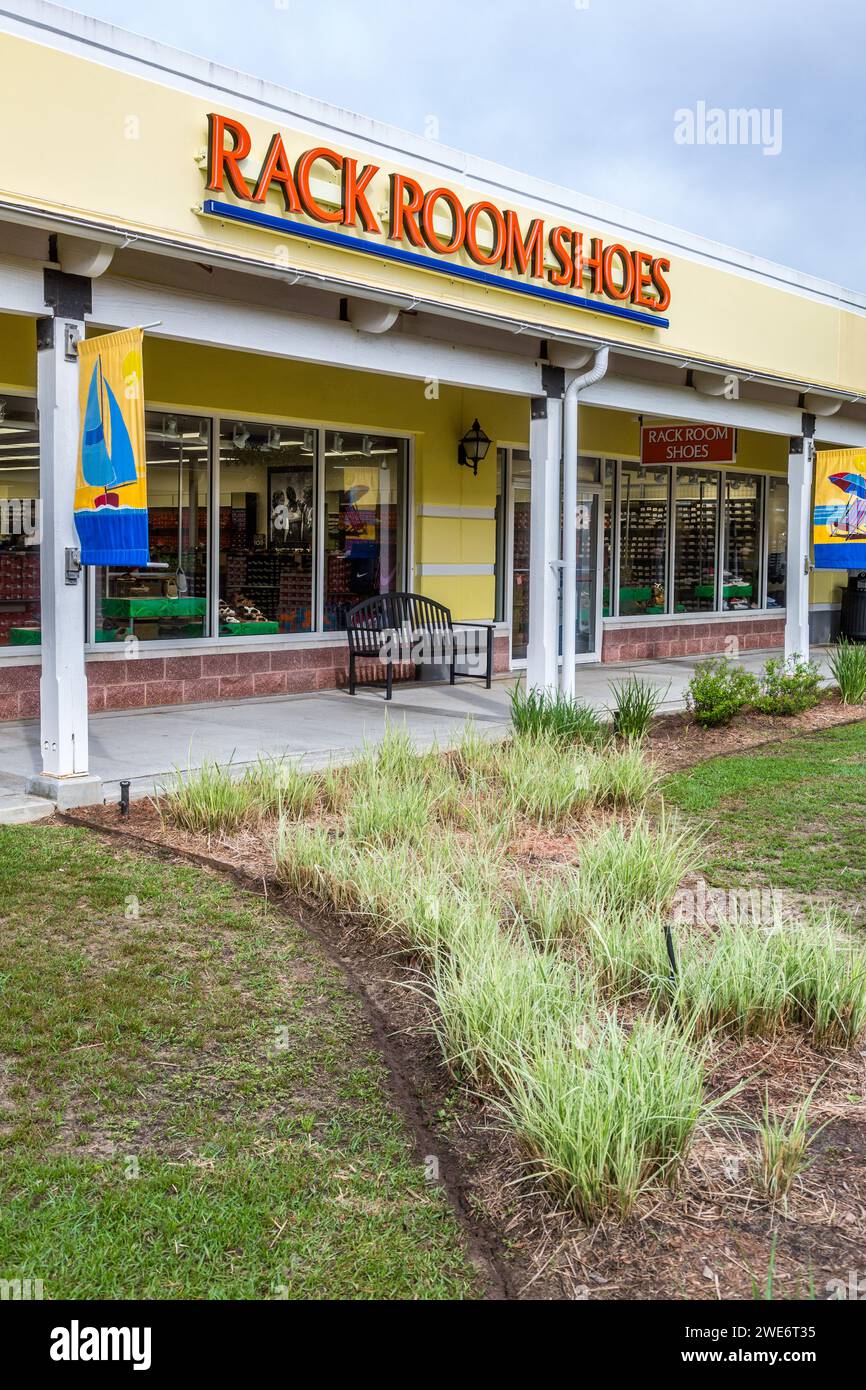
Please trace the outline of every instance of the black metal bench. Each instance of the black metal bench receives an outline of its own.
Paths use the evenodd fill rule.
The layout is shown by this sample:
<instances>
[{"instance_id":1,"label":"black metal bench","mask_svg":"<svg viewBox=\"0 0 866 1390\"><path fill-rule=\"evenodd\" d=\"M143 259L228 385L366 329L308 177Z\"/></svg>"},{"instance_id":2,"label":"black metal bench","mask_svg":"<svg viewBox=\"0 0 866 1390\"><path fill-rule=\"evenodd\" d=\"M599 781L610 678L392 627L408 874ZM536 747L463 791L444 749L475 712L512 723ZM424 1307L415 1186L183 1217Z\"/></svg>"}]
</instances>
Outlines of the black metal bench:
<instances>
[{"instance_id":1,"label":"black metal bench","mask_svg":"<svg viewBox=\"0 0 866 1390\"><path fill-rule=\"evenodd\" d=\"M424 665L447 665L449 672L449 682L453 686L457 675L484 680L487 690L492 685L494 623L454 621L448 608L422 595L411 593L388 593L368 598L351 607L345 616L349 650L349 693L354 694L358 685L379 685L379 680L358 681L357 660L376 662L386 667L386 700L392 699L394 664L415 663L415 679L420 679ZM472 655L479 658L484 654L484 672L457 671L457 660ZM472 629L484 642L483 654L476 639L476 652L469 654L468 644ZM462 652L458 651L454 627L467 630Z\"/></svg>"}]
</instances>

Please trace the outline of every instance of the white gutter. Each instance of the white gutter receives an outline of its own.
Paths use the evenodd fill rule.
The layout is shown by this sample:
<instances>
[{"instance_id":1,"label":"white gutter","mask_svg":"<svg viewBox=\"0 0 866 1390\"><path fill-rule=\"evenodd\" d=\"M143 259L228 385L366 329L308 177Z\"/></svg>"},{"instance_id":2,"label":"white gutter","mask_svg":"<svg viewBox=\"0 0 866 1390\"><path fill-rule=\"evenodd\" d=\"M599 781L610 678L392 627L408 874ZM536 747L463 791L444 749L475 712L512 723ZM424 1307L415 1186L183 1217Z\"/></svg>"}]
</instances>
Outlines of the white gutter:
<instances>
[{"instance_id":1,"label":"white gutter","mask_svg":"<svg viewBox=\"0 0 866 1390\"><path fill-rule=\"evenodd\" d=\"M605 376L608 368L609 348L604 346L596 353L592 367L585 373L572 379L565 391L563 404L563 487L562 564L562 660L560 686L563 695L573 697L575 693L576 625L576 571L577 545L576 522L579 443L578 420L578 398L581 391L595 384Z\"/></svg>"}]
</instances>

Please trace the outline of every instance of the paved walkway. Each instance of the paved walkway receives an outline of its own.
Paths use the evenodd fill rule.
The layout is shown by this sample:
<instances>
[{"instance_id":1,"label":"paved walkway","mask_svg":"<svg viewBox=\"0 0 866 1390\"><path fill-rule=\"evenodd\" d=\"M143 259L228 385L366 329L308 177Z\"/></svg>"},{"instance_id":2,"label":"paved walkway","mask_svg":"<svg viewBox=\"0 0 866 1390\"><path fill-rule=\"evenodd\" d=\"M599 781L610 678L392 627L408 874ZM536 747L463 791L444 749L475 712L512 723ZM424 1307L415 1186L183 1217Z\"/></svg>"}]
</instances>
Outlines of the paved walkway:
<instances>
[{"instance_id":1,"label":"paved walkway","mask_svg":"<svg viewBox=\"0 0 866 1390\"><path fill-rule=\"evenodd\" d=\"M455 685L412 682L396 686L390 705L378 690L361 690L352 698L344 690L246 701L155 708L147 711L97 713L90 718L90 770L103 779L107 800L119 798L119 780L129 778L133 797L150 794L173 770L199 767L204 760L230 761L240 767L261 756L292 756L311 768L345 760L366 741L380 739L387 724L408 729L419 746L446 745L455 739L469 718L492 734L509 726L509 698L515 677L497 680L489 692L473 680ZM577 695L600 710L611 701L610 684L635 672L665 691L664 711L680 709L696 659L682 658L638 663L577 666ZM25 779L40 770L38 721L0 723L0 797L22 791ZM758 670L770 653L752 652L741 658L743 666Z\"/></svg>"}]
</instances>

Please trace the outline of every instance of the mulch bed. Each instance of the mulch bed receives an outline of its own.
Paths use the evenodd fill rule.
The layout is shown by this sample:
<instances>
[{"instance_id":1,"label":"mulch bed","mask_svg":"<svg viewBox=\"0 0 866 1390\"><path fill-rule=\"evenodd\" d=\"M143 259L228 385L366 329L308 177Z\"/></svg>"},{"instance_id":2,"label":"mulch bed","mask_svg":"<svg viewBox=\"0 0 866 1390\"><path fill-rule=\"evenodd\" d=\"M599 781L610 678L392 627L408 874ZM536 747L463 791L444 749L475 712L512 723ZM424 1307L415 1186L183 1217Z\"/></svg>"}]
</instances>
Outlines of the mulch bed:
<instances>
[{"instance_id":1,"label":"mulch bed","mask_svg":"<svg viewBox=\"0 0 866 1390\"><path fill-rule=\"evenodd\" d=\"M695 1142L676 1186L654 1192L626 1222L609 1217L591 1229L558 1208L528 1172L516 1141L500 1126L495 1110L460 1086L444 1067L423 995L405 985L418 981L411 959L376 936L364 923L343 921L282 891L274 882L266 838L249 833L216 841L165 829L153 804L139 801L122 820L116 806L82 810L64 819L128 839L132 847L180 855L234 876L250 890L264 892L294 919L302 921L346 971L374 1018L399 1093L409 1093L428 1133L434 1134L450 1196L476 1251L481 1245L498 1273L496 1296L514 1299L752 1299L765 1284L772 1249L775 1253L774 1298L827 1297L837 1281L861 1265L866 1236L866 1124L861 1053L812 1048L795 1032L775 1040L715 1041L708 1068L708 1096L717 1097L740 1088L715 1114ZM848 722L859 713L831 698L807 713L785 720L749 714L725 730L699 732L686 714L658 719L648 749L665 773L703 760ZM811 1150L813 1160L785 1203L773 1206L758 1194L751 1176L756 1144L754 1129L768 1087L771 1106L785 1112L819 1082L811 1113L814 1125L828 1121ZM534 861L563 859L564 837L534 837Z\"/></svg>"},{"instance_id":2,"label":"mulch bed","mask_svg":"<svg viewBox=\"0 0 866 1390\"><path fill-rule=\"evenodd\" d=\"M866 710L861 706L844 705L836 693L826 697L814 708L792 716L774 716L752 711L737 716L729 726L712 729L700 729L690 714L684 712L659 717L655 722L646 743L647 750L663 772L674 772L714 757L738 753L770 743L776 743L838 725L862 721L866 716Z\"/></svg>"}]
</instances>

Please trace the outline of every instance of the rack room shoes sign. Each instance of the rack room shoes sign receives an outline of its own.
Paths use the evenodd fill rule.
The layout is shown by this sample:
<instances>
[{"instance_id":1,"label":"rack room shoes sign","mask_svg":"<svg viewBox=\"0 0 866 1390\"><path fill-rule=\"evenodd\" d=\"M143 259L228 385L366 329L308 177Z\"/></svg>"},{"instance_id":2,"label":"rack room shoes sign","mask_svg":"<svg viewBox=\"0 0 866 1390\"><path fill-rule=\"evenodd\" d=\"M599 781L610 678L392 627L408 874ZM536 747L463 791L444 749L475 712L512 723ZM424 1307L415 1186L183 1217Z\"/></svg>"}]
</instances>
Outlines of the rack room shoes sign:
<instances>
[{"instance_id":1,"label":"rack room shoes sign","mask_svg":"<svg viewBox=\"0 0 866 1390\"><path fill-rule=\"evenodd\" d=\"M364 254L492 287L621 318L655 328L670 326L664 315L671 302L668 259L562 225L549 225L541 217L526 218L487 199L468 202L447 186L425 187L412 177L349 157L323 145L304 150L292 159L280 132L272 135L266 150L254 156L251 133L239 120L212 112L208 118L206 173L208 195L201 208L202 214Z\"/></svg>"}]
</instances>

